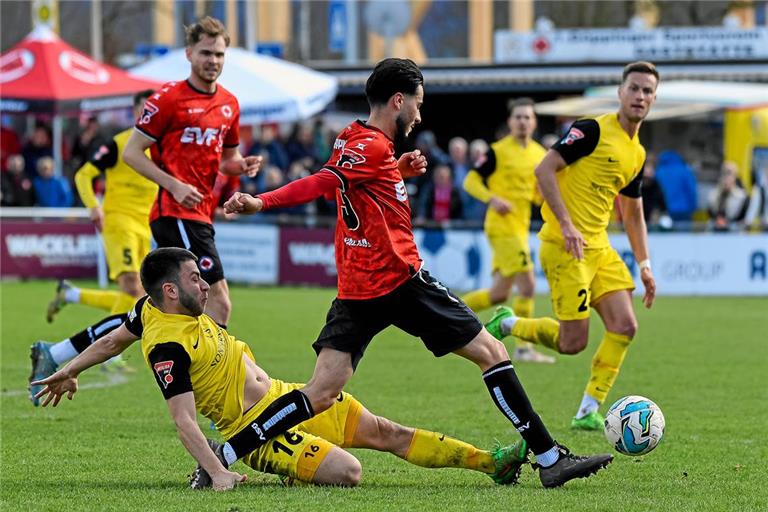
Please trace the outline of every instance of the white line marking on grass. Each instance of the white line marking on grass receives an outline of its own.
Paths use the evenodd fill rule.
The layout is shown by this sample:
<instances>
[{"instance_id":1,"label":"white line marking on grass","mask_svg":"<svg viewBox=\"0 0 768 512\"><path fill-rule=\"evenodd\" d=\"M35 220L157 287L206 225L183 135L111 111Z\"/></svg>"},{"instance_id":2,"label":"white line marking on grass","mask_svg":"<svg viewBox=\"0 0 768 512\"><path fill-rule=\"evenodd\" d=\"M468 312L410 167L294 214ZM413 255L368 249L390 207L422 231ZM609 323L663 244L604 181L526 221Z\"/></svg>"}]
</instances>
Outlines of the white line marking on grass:
<instances>
[{"instance_id":1,"label":"white line marking on grass","mask_svg":"<svg viewBox=\"0 0 768 512\"><path fill-rule=\"evenodd\" d=\"M106 381L94 382L81 385L78 385L78 391L82 390L106 388L121 385L127 383L130 379L124 375L120 374L108 374ZM12 396L29 395L29 389L13 389L11 390L7 390L0 392L1 396Z\"/></svg>"}]
</instances>

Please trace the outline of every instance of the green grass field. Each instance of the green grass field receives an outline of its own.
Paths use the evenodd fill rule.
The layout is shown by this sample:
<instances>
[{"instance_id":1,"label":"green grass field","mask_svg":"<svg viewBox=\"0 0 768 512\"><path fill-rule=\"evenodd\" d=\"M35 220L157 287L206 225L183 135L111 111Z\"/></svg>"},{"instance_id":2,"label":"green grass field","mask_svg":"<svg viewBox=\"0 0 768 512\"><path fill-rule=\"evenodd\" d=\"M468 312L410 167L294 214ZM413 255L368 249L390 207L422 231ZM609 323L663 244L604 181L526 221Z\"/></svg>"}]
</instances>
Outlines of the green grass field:
<instances>
[{"instance_id":1,"label":"green grass field","mask_svg":"<svg viewBox=\"0 0 768 512\"><path fill-rule=\"evenodd\" d=\"M414 467L388 454L355 450L364 467L363 483L356 489L302 487L282 488L275 476L257 474L239 463L236 470L248 473L249 481L230 493L187 490L185 477L195 466L178 439L164 402L135 344L127 353L130 364L139 370L124 383L115 382L97 368L83 374L76 398L53 409L35 409L26 396L29 345L37 339L59 340L102 316L100 311L69 305L51 326L44 321L44 309L53 288L52 282L2 283L1 398L1 510L131 510L136 511L357 510L454 510L663 511L768 510L768 441L768 387L766 383L768 299L710 298L660 298L652 311L639 311L640 331L608 402L630 393L648 396L660 405L668 422L665 438L655 451L639 459L617 455L614 464L591 479L574 481L557 490L542 490L536 475L527 467L518 487L498 487L482 474L450 469L428 470ZM347 389L373 411L400 422L444 432L486 448L497 438L510 443L517 435L494 407L475 367L455 356L436 360L414 339L391 328L375 339ZM315 357L310 345L321 328L334 291L325 290L234 287L232 292L234 311L229 331L250 344L259 362L272 376L291 381L308 380ZM588 349L578 356L560 356L556 366L516 365L533 403L556 438L576 452L612 451L601 433L576 433L567 428L587 380L590 359L603 331L595 320ZM538 313L550 312L546 298L538 297ZM207 435L216 436L202 419L200 424Z\"/></svg>"}]
</instances>

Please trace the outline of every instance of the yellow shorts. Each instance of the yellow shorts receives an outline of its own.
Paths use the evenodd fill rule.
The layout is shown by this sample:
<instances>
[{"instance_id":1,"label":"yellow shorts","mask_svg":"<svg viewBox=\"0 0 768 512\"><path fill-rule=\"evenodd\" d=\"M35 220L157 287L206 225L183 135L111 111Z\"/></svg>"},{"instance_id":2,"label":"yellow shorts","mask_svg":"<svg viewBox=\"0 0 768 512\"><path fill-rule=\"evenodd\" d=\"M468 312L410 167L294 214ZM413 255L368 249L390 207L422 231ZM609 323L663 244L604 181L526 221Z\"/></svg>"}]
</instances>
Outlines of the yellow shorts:
<instances>
[{"instance_id":1,"label":"yellow shorts","mask_svg":"<svg viewBox=\"0 0 768 512\"><path fill-rule=\"evenodd\" d=\"M127 272L139 272L141 263L151 249L152 234L147 222L141 223L133 217L111 213L105 215L104 229L101 234L109 270L109 278L114 280L121 274Z\"/></svg>"},{"instance_id":2,"label":"yellow shorts","mask_svg":"<svg viewBox=\"0 0 768 512\"><path fill-rule=\"evenodd\" d=\"M590 307L599 301L606 294L620 290L635 290L634 282L625 264L616 251L610 246L598 249L586 249L582 260L577 260L559 244L548 242L542 242L540 250L540 258L543 270L550 286L553 309L558 320L575 320L589 318Z\"/></svg>"},{"instance_id":3,"label":"yellow shorts","mask_svg":"<svg viewBox=\"0 0 768 512\"><path fill-rule=\"evenodd\" d=\"M257 471L290 476L302 481L310 482L320 464L334 446L350 446L363 409L361 404L348 393L342 392L332 407L307 421L274 438L258 449L243 457L243 462ZM251 422L276 398L305 385L286 383L273 379L268 394L244 415L236 432Z\"/></svg>"},{"instance_id":4,"label":"yellow shorts","mask_svg":"<svg viewBox=\"0 0 768 512\"><path fill-rule=\"evenodd\" d=\"M523 236L508 235L506 236L489 236L488 239L493 251L492 264L492 268L494 272L498 271L503 277L509 277L519 273L527 272L533 269L533 265L531 261L530 249L528 241L528 232Z\"/></svg>"}]
</instances>

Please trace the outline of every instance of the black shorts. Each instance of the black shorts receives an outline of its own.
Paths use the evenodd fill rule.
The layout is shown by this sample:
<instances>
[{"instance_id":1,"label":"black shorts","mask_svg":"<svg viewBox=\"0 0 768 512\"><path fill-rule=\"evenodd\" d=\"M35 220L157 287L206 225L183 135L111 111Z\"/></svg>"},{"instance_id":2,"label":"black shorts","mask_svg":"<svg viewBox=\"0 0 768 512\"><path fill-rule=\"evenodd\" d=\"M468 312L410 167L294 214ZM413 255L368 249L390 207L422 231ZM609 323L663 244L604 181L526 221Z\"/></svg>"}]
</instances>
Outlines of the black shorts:
<instances>
[{"instance_id":1,"label":"black shorts","mask_svg":"<svg viewBox=\"0 0 768 512\"><path fill-rule=\"evenodd\" d=\"M313 347L318 354L323 347L351 353L353 368L356 368L372 338L388 326L393 325L414 336L421 338L425 346L437 357L450 353L466 345L479 334L483 326L472 310L425 270L420 270L414 276L387 295L367 300L355 300L335 299L327 315L326 323Z\"/></svg>"},{"instance_id":2,"label":"black shorts","mask_svg":"<svg viewBox=\"0 0 768 512\"><path fill-rule=\"evenodd\" d=\"M151 230L158 247L178 247L187 249L197 256L199 269L202 277L209 285L224 279L223 267L214 240L215 232L212 225L200 222L170 217L162 217L150 223Z\"/></svg>"}]
</instances>

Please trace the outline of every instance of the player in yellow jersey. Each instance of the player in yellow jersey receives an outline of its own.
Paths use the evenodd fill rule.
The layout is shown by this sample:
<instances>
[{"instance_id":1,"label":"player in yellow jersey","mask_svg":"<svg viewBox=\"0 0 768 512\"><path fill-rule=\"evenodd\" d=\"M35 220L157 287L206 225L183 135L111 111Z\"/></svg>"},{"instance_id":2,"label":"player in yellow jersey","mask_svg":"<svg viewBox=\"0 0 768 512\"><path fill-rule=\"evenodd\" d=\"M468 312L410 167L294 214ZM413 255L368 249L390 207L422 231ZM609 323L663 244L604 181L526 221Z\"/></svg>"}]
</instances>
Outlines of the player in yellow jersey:
<instances>
[{"instance_id":1,"label":"player in yellow jersey","mask_svg":"<svg viewBox=\"0 0 768 512\"><path fill-rule=\"evenodd\" d=\"M233 443L239 431L253 428L251 422L281 395L297 392L303 385L286 383L269 377L256 363L248 345L230 335L203 312L207 301L209 286L201 277L194 254L181 248L163 248L150 252L141 267L142 283L150 295L138 301L126 323L92 345L53 376L33 384L45 387L38 395L44 406L52 402L55 407L65 393L70 400L77 389L77 374L121 352L140 337L142 352L166 400L183 445L199 464L191 482L193 488L212 487L225 491L246 477L228 469L234 461L227 450L229 443L222 445L206 440L197 423L196 410L213 421L221 434ZM428 468L453 467L475 470L489 475L498 484L515 484L527 452L525 441L489 452L437 433L403 426L371 413L351 395L342 391L332 407L276 437L256 450L242 456L243 462L254 469L316 484L356 485L361 477L361 465L355 457L339 447L368 448L392 453L414 464ZM280 410L273 421L292 411Z\"/></svg>"},{"instance_id":2,"label":"player in yellow jersey","mask_svg":"<svg viewBox=\"0 0 768 512\"><path fill-rule=\"evenodd\" d=\"M535 171L545 202L542 213L545 222L539 234L541 263L551 288L552 304L558 321L548 318L529 319L516 317L511 310L500 308L488 324L488 330L498 338L511 334L546 346L566 355L583 351L588 341L590 308L596 309L604 324L606 332L592 360L591 373L582 401L571 423L572 428L595 430L603 429L603 418L598 410L615 382L629 345L636 334L637 324L631 297L634 283L626 264L608 242L607 228L617 196L625 229L637 263L645 290L643 304L650 309L655 298L656 286L651 269L641 194L642 171L646 153L638 138L638 131L656 98L659 75L654 65L647 62L635 62L625 66L618 92L620 106L618 112L576 121L565 136L549 151Z\"/></svg>"},{"instance_id":3,"label":"player in yellow jersey","mask_svg":"<svg viewBox=\"0 0 768 512\"><path fill-rule=\"evenodd\" d=\"M461 297L475 313L507 301L513 288L517 287L517 295L513 301L512 308L518 317L532 317L534 309L534 276L528 239L530 226L531 205L537 195L534 170L546 153L545 149L531 138L537 126L533 100L527 98L521 98L510 102L508 122L510 134L492 145L484 157L468 174L464 182L464 188L470 195L489 205L485 219L484 228L493 252L492 268L493 278L491 288L472 291ZM555 363L554 357L537 352L529 342L518 339L513 356L514 360L544 363Z\"/></svg>"},{"instance_id":4,"label":"player in yellow jersey","mask_svg":"<svg viewBox=\"0 0 768 512\"><path fill-rule=\"evenodd\" d=\"M90 219L101 234L109 270L109 277L118 283L120 291L115 291L77 288L66 281L59 282L54 299L48 304L47 319L49 323L66 303L81 303L110 311L112 315L127 312L144 292L140 282L138 271L143 258L150 251L152 238L148 219L150 210L158 191L158 185L139 174L123 161L123 150L133 129L131 128L116 135L106 144L100 146L89 160L75 174L75 183L82 202L90 211ZM103 204L100 205L94 193L92 183L101 173L105 174L106 187ZM145 101L154 91L146 90L136 94L133 99L134 119L140 115Z\"/></svg>"}]
</instances>

